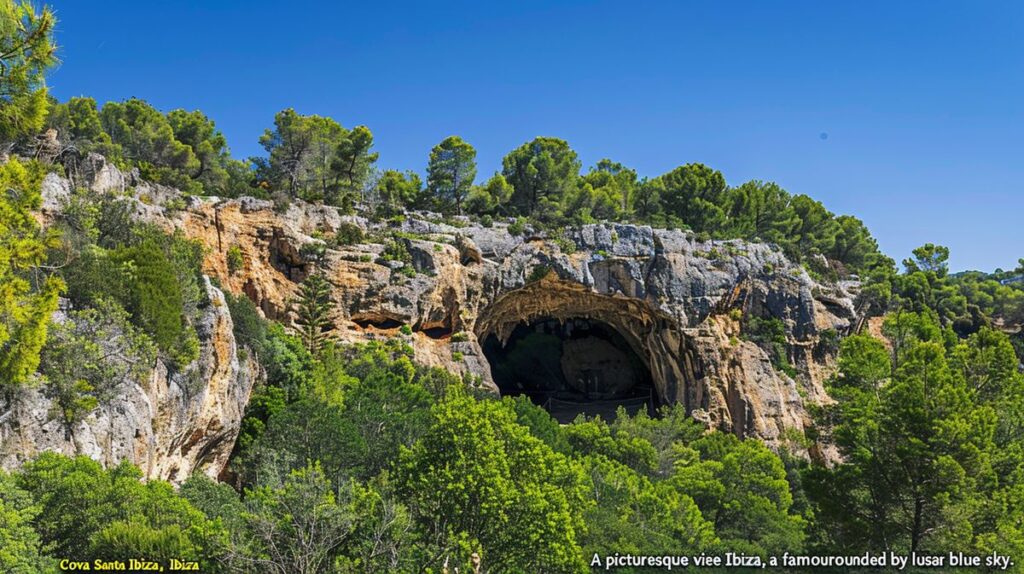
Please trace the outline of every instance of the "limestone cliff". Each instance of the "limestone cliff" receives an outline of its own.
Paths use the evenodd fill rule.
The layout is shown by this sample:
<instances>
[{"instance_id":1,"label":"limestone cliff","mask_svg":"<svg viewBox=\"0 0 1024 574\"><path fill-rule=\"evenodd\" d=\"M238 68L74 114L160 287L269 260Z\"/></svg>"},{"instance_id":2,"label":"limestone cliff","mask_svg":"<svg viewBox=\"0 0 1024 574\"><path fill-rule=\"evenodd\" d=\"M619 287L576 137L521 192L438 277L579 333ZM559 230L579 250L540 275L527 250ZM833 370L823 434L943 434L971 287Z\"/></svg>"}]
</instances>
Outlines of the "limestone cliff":
<instances>
[{"instance_id":1,"label":"limestone cliff","mask_svg":"<svg viewBox=\"0 0 1024 574\"><path fill-rule=\"evenodd\" d=\"M335 208L296 202L282 210L263 200L182 197L177 191L142 181L91 156L85 180L95 191L114 191L133 198L138 217L198 240L206 247L205 272L233 293L247 295L269 318L292 322L291 304L300 281L318 266L333 285L335 335L345 342L400 335L406 326L420 362L478 376L497 391L483 346L486 339L506 343L516 327L542 318L556 321L593 320L612 327L643 362L661 403L678 402L707 424L774 444L787 439L786 429L802 430L809 422L805 404L829 400L822 385L834 368L834 336L849 332L855 321L856 282L820 285L773 246L739 241L701 241L688 232L622 224L596 224L566 231L559 237L529 232L513 236L506 221L486 227L463 220L444 222L431 214L410 215L399 222L379 223L339 213ZM784 323L788 359L798 373L794 379L774 367L767 351L740 336L740 320L746 313ZM410 255L415 274L381 258L386 238L398 237ZM329 241L343 224L358 225L370 238L353 246ZM68 186L53 175L46 184L46 207L53 209ZM229 269L228 252L241 253L241 266ZM303 254L321 252L316 262Z\"/></svg>"},{"instance_id":2,"label":"limestone cliff","mask_svg":"<svg viewBox=\"0 0 1024 574\"><path fill-rule=\"evenodd\" d=\"M207 281L206 286L209 303L202 311L196 327L201 343L199 359L171 375L164 364L158 361L145 384L125 384L118 388L113 399L103 403L82 421L70 426L54 413L53 400L40 387L25 389L9 400L0 399L0 467L12 470L42 451L53 451L68 455L86 455L109 466L126 459L138 466L147 478L162 478L178 484L197 469L215 478L227 464L251 390L262 371L250 355L242 356L235 343L232 322L223 293Z\"/></svg>"}]
</instances>

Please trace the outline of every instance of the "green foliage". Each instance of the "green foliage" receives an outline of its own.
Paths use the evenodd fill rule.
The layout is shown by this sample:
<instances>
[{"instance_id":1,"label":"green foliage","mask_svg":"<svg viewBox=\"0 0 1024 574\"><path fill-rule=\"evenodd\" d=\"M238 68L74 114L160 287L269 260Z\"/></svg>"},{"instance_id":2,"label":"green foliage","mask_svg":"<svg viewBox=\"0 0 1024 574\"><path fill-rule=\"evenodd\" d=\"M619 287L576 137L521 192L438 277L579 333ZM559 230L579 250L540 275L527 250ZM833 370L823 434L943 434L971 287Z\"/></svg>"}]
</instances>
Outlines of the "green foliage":
<instances>
[{"instance_id":1,"label":"green foliage","mask_svg":"<svg viewBox=\"0 0 1024 574\"><path fill-rule=\"evenodd\" d=\"M406 242L403 238L396 236L392 236L387 242L380 258L383 262L394 261L410 264L412 260L412 257L408 249Z\"/></svg>"},{"instance_id":2,"label":"green foliage","mask_svg":"<svg viewBox=\"0 0 1024 574\"><path fill-rule=\"evenodd\" d=\"M510 234L514 236L521 236L525 234L527 230L527 223L525 219L526 218L518 217L510 224L507 229Z\"/></svg>"},{"instance_id":3,"label":"green foliage","mask_svg":"<svg viewBox=\"0 0 1024 574\"><path fill-rule=\"evenodd\" d=\"M796 371L789 362L785 327L782 321L773 317L763 318L747 314L743 318L741 335L743 339L753 342L766 351L769 355L775 368L785 373L793 379L796 375Z\"/></svg>"},{"instance_id":4,"label":"green foliage","mask_svg":"<svg viewBox=\"0 0 1024 574\"><path fill-rule=\"evenodd\" d=\"M280 485L259 487L247 492L246 509L241 518L246 525L244 547L247 552L237 558L250 569L282 574L327 572L346 539L351 535L357 517L345 497L339 500L328 481L316 464L306 468L291 472ZM342 497L350 493L342 491Z\"/></svg>"},{"instance_id":5,"label":"green foliage","mask_svg":"<svg viewBox=\"0 0 1024 574\"><path fill-rule=\"evenodd\" d=\"M461 569L469 567L471 553L478 552L492 570L583 572L586 567L576 538L584 525L579 511L584 497L584 476L579 464L553 451L516 422L515 414L498 402L479 402L460 392L452 392L434 408L434 425L411 449L402 451L398 472L399 491L407 502L415 522L423 530L426 552L436 560L448 554Z\"/></svg>"},{"instance_id":6,"label":"green foliage","mask_svg":"<svg viewBox=\"0 0 1024 574\"><path fill-rule=\"evenodd\" d=\"M372 167L379 155L371 152L373 137L369 129L361 125L349 131L330 118L315 115L303 116L289 108L275 115L273 129L267 129L260 138L260 143L268 153L268 158L257 161L257 176L274 190L307 200L318 200L350 210L357 199L361 198Z\"/></svg>"},{"instance_id":7,"label":"green foliage","mask_svg":"<svg viewBox=\"0 0 1024 574\"><path fill-rule=\"evenodd\" d=\"M787 243L794 230L800 223L798 216L791 208L791 199L789 194L775 183L754 180L743 184L730 190L730 199L727 213L729 217L728 228L731 236L780 244Z\"/></svg>"},{"instance_id":8,"label":"green foliage","mask_svg":"<svg viewBox=\"0 0 1024 574\"><path fill-rule=\"evenodd\" d=\"M726 222L724 207L727 189L725 180L721 173L702 164L687 164L659 177L662 190L660 196L666 212L678 218L691 229L698 232L714 232L723 228Z\"/></svg>"},{"instance_id":9,"label":"green foliage","mask_svg":"<svg viewBox=\"0 0 1024 574\"><path fill-rule=\"evenodd\" d=\"M298 298L295 303L297 315L296 322L299 326L302 339L308 351L314 355L318 355L329 336L333 323L331 315L335 306L330 297L331 291L330 284L322 273L314 273L305 279L300 286Z\"/></svg>"},{"instance_id":10,"label":"green foliage","mask_svg":"<svg viewBox=\"0 0 1024 574\"><path fill-rule=\"evenodd\" d=\"M30 494L16 485L14 478L0 470L0 569L11 574L33 574L53 571L55 567L54 560L44 555L41 539L31 525L41 510Z\"/></svg>"},{"instance_id":11,"label":"green foliage","mask_svg":"<svg viewBox=\"0 0 1024 574\"><path fill-rule=\"evenodd\" d=\"M351 476L367 480L392 465L401 446L409 446L427 427L432 396L422 383L425 373L414 368L407 358L393 358L377 349L363 349L355 364L348 364L351 352L331 348L325 352L313 387L301 398L273 414L267 422L265 432L247 453L244 475L257 482L261 476L299 468L308 460L319 460L327 476L337 482ZM361 370L366 374L361 378L352 374Z\"/></svg>"},{"instance_id":12,"label":"green foliage","mask_svg":"<svg viewBox=\"0 0 1024 574\"><path fill-rule=\"evenodd\" d=\"M602 159L586 174L580 177L577 189L570 195L565 210L566 214L576 214L578 222L582 222L582 214L600 220L622 220L629 212L632 196L638 184L638 177L636 171L608 159Z\"/></svg>"},{"instance_id":13,"label":"green foliage","mask_svg":"<svg viewBox=\"0 0 1024 574\"><path fill-rule=\"evenodd\" d=\"M167 235L160 230L133 222L123 202L107 196L79 193L70 198L61 218L53 227L63 233L74 252L51 251L50 255L68 286L68 296L76 309L101 306L106 301L114 302L128 310L133 324L146 333L157 346L162 357L174 368L184 367L198 356L198 341L193 324L200 310L208 301L201 274L202 250L197 242L184 239L180 234Z\"/></svg>"},{"instance_id":14,"label":"green foliage","mask_svg":"<svg viewBox=\"0 0 1024 574\"><path fill-rule=\"evenodd\" d=\"M337 191L332 195L327 195L326 199L331 203L350 210L357 198L361 198L364 191L364 186L377 159L380 154L369 152L373 145L373 135L366 126L357 126L344 134L339 143L331 167L336 180Z\"/></svg>"},{"instance_id":15,"label":"green foliage","mask_svg":"<svg viewBox=\"0 0 1024 574\"><path fill-rule=\"evenodd\" d=\"M407 208L414 208L428 209L433 207L430 196L424 193L423 184L418 174L410 171L405 173L394 170L384 170L378 183L378 211L382 217L392 217L400 213Z\"/></svg>"},{"instance_id":16,"label":"green foliage","mask_svg":"<svg viewBox=\"0 0 1024 574\"><path fill-rule=\"evenodd\" d=\"M520 213L537 217L543 220L551 216L564 196L572 190L576 183L581 165L576 154L564 140L548 137L538 137L514 150L504 157L502 174L514 190L510 201Z\"/></svg>"},{"instance_id":17,"label":"green foliage","mask_svg":"<svg viewBox=\"0 0 1024 574\"><path fill-rule=\"evenodd\" d=\"M31 212L39 207L41 201L39 190L43 171L35 164L26 165L12 159L0 166L0 388L16 387L27 383L39 364L41 350L45 344L50 316L57 309L58 296L64 289L64 282L54 276L47 277L38 289L33 289L29 273L44 263L47 248L57 247L56 236L41 231Z\"/></svg>"},{"instance_id":18,"label":"green foliage","mask_svg":"<svg viewBox=\"0 0 1024 574\"><path fill-rule=\"evenodd\" d=\"M192 180L191 175L199 172L202 166L193 149L187 144L177 140L169 119L143 100L133 98L123 102L107 102L99 113L104 130L127 158L131 158L144 178L195 193L201 192L201 184Z\"/></svg>"},{"instance_id":19,"label":"green foliage","mask_svg":"<svg viewBox=\"0 0 1024 574\"><path fill-rule=\"evenodd\" d=\"M539 281L545 278L552 270L550 266L546 265L536 265L531 270L529 274L526 278L526 283L531 283Z\"/></svg>"},{"instance_id":20,"label":"green foliage","mask_svg":"<svg viewBox=\"0 0 1024 574\"><path fill-rule=\"evenodd\" d=\"M482 215L490 220L490 216L499 214L506 215L510 213L510 203L514 190L502 174L496 173L482 186L474 186L466 199L466 211L473 214ZM490 226L484 223L485 227Z\"/></svg>"},{"instance_id":21,"label":"green foliage","mask_svg":"<svg viewBox=\"0 0 1024 574\"><path fill-rule=\"evenodd\" d=\"M187 174L192 181L198 183L204 193L233 196L247 187L246 167L237 165L241 163L230 158L226 138L216 128L213 121L199 111L188 112L177 108L166 115L175 139L191 149L198 162L198 167L192 172Z\"/></svg>"},{"instance_id":22,"label":"green foliage","mask_svg":"<svg viewBox=\"0 0 1024 574\"><path fill-rule=\"evenodd\" d=\"M169 484L156 480L143 483L138 469L125 463L106 471L96 462L84 457L70 458L45 452L14 476L17 487L31 494L41 510L32 523L42 542L56 556L73 556L78 560L138 558L144 556L155 560L193 556L212 566L223 533L218 525L209 521L186 501L177 496Z\"/></svg>"},{"instance_id":23,"label":"green foliage","mask_svg":"<svg viewBox=\"0 0 1024 574\"><path fill-rule=\"evenodd\" d=\"M93 152L100 153L112 162L123 163L123 156L121 146L114 144L110 136L104 129L95 99L88 97L73 97L66 102L53 104L47 119L47 127L55 129L62 144L72 146L82 154Z\"/></svg>"},{"instance_id":24,"label":"green foliage","mask_svg":"<svg viewBox=\"0 0 1024 574\"><path fill-rule=\"evenodd\" d=\"M132 315L133 321L149 334L158 347L175 365L181 367L198 358L198 340L193 329L189 326L185 313L187 293L173 260L175 256L174 245L162 245L158 239L146 238L136 245L121 247L113 251L110 256L111 260L120 270L123 290L120 301Z\"/></svg>"},{"instance_id":25,"label":"green foliage","mask_svg":"<svg viewBox=\"0 0 1024 574\"><path fill-rule=\"evenodd\" d=\"M334 238L334 244L340 246L348 246L358 244L362 242L364 238L364 234L361 228L357 224L346 222L342 222L335 233Z\"/></svg>"},{"instance_id":26,"label":"green foliage","mask_svg":"<svg viewBox=\"0 0 1024 574\"><path fill-rule=\"evenodd\" d=\"M975 554L986 553L995 539L1009 548L1019 548L1024 538L1019 528L1009 526L1005 517L1020 514L1020 502L1009 502L1020 489L1019 455L1022 450L1021 420L1023 379L1011 344L1004 334L985 328L963 340L941 327L937 313L897 312L886 319L884 332L892 347L891 353L882 342L865 335L850 336L840 344L840 376L829 385L838 402L821 410L820 419L830 422L831 435L845 458L836 468L811 467L805 471L805 483L817 509L822 538L845 552L882 546L901 552L941 552L952 549ZM940 275L947 251L938 248L918 249L910 274Z\"/></svg>"},{"instance_id":27,"label":"green foliage","mask_svg":"<svg viewBox=\"0 0 1024 574\"><path fill-rule=\"evenodd\" d=\"M103 300L96 307L70 312L66 319L51 326L49 339L42 353L40 371L47 383L47 393L53 397L55 406L66 423L73 424L79 421L100 403L110 400L122 385L134 382L142 385L155 363L156 349L150 339L131 324L127 312L115 302Z\"/></svg>"},{"instance_id":28,"label":"green foliage","mask_svg":"<svg viewBox=\"0 0 1024 574\"><path fill-rule=\"evenodd\" d=\"M47 7L37 10L33 3L25 0L1 0L0 5L0 80L0 146L4 146L23 136L35 133L43 126L49 106L44 78L45 73L57 62L53 33L56 23L52 10Z\"/></svg>"},{"instance_id":29,"label":"green foliage","mask_svg":"<svg viewBox=\"0 0 1024 574\"><path fill-rule=\"evenodd\" d=\"M791 511L793 500L784 466L779 457L767 449L763 444L753 440L740 441L733 434L715 433L693 442L690 446L693 451L681 453L671 481L676 488L693 496L704 517L716 526L716 532L721 539L721 549L766 555L799 552L803 546L803 519Z\"/></svg>"},{"instance_id":30,"label":"green foliage","mask_svg":"<svg viewBox=\"0 0 1024 574\"><path fill-rule=\"evenodd\" d=\"M456 211L460 216L463 212L463 204L469 194L476 176L476 150L468 143L457 136L448 136L431 150L427 170L427 189L436 199L443 212Z\"/></svg>"},{"instance_id":31,"label":"green foliage","mask_svg":"<svg viewBox=\"0 0 1024 574\"><path fill-rule=\"evenodd\" d=\"M229 273L233 275L239 271L244 267L244 259L240 246L234 245L228 249L226 256L226 260Z\"/></svg>"}]
</instances>

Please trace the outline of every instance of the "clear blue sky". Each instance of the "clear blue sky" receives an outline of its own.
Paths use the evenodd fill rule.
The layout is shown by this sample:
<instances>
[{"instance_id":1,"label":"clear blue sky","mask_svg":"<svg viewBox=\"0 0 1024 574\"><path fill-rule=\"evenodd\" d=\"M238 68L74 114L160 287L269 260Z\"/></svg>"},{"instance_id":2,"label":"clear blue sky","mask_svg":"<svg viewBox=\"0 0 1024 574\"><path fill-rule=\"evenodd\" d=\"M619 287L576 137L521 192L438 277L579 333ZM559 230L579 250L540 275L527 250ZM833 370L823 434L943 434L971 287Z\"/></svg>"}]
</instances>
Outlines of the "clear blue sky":
<instances>
[{"instance_id":1,"label":"clear blue sky","mask_svg":"<svg viewBox=\"0 0 1024 574\"><path fill-rule=\"evenodd\" d=\"M290 3L262 1L154 2L51 0L60 20L58 35L63 63L49 81L59 99L86 94L102 101L140 96L161 109L201 109L215 120L239 158L260 153L257 137L281 108L332 116L348 128L362 123L373 129L382 167L423 170L430 147L449 134L459 134L477 147L481 178L499 168L503 154L536 135L562 136L578 151L586 167L607 156L652 177L683 163L700 161L722 170L731 185L751 179L774 180L793 193L809 193L835 212L855 214L869 225L885 252L900 261L916 246L931 241L951 247L953 269L1013 268L1024 252L1024 2L954 2L724 2L516 2Z\"/></svg>"}]
</instances>

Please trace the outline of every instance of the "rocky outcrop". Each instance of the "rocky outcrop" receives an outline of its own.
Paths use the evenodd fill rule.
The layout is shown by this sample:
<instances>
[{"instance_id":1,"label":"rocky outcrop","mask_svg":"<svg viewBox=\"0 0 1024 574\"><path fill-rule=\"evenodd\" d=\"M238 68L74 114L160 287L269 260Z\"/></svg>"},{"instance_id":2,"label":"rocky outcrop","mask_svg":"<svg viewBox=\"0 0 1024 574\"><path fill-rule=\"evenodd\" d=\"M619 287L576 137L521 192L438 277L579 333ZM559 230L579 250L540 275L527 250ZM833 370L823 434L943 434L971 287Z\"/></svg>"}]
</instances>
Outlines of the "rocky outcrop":
<instances>
[{"instance_id":1,"label":"rocky outcrop","mask_svg":"<svg viewBox=\"0 0 1024 574\"><path fill-rule=\"evenodd\" d=\"M444 221L429 214L412 215L397 223L372 223L327 207L295 201L285 209L258 199L183 198L175 190L137 181L129 191L139 217L200 241L206 247L205 272L230 291L250 297L268 318L291 322L291 304L301 280L318 267L333 285L335 335L345 342L406 335L421 362L480 377L484 384L494 386L482 343L492 337L504 342L516 326L541 318L594 320L613 327L646 364L661 402L681 402L696 417L716 427L776 444L809 424L805 405L829 400L822 385L834 368L834 349L823 343L822 333L843 334L854 325L856 282L821 285L771 245L732 241L701 241L688 232L622 224L595 224L565 231L559 236L529 233L514 236L505 221L486 228L463 219ZM798 373L793 378L775 368L766 350L742 338L739 323L746 314L781 320L785 328L787 357ZM119 190L127 178L93 161L88 185L97 191ZM368 237L356 245L338 245L333 236L345 224L359 226ZM400 241L415 273L396 261L381 257L387 241ZM55 176L46 185L53 194L67 192ZM241 254L241 266L229 266L228 253Z\"/></svg>"},{"instance_id":2,"label":"rocky outcrop","mask_svg":"<svg viewBox=\"0 0 1024 574\"><path fill-rule=\"evenodd\" d=\"M103 403L79 423L68 426L55 412L54 404L43 388L30 388L9 399L0 399L0 466L6 469L15 468L42 451L53 451L68 455L86 455L109 466L126 459L139 467L147 478L162 478L178 484L197 469L214 478L225 468L237 435L242 415L254 384L261 375L260 367L248 354L241 352L235 343L232 322L223 293L207 281L206 286L209 303L201 312L196 327L201 343L199 359L178 372L170 373L163 363L158 361L145 384L124 384L115 392L112 400Z\"/></svg>"}]
</instances>

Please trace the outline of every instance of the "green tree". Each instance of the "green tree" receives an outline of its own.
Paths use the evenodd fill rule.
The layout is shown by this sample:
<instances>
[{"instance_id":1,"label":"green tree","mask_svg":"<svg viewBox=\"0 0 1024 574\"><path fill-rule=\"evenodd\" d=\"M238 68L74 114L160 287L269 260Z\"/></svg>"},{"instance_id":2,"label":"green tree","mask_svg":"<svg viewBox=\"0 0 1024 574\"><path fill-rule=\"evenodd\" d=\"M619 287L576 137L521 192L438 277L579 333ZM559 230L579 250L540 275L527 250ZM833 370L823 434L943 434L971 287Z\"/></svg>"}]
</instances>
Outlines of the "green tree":
<instances>
[{"instance_id":1,"label":"green tree","mask_svg":"<svg viewBox=\"0 0 1024 574\"><path fill-rule=\"evenodd\" d=\"M187 319L187 300L195 298L185 290L190 284L181 277L179 268L157 237L147 237L136 245L122 247L113 251L111 258L119 267L123 277L125 289L119 294L119 300L132 315L133 322L141 327L153 340L163 355L179 367L186 365L198 357L198 339Z\"/></svg>"},{"instance_id":2,"label":"green tree","mask_svg":"<svg viewBox=\"0 0 1024 574\"><path fill-rule=\"evenodd\" d=\"M15 478L18 487L29 492L39 504L40 512L32 522L43 543L56 555L91 561L95 559L111 560L145 557L164 560L192 556L199 558L204 568L211 569L224 533L183 499L176 496L170 484L156 479L142 483L140 470L126 462L105 471L99 463L83 456L72 458L47 452L25 465Z\"/></svg>"},{"instance_id":3,"label":"green tree","mask_svg":"<svg viewBox=\"0 0 1024 574\"><path fill-rule=\"evenodd\" d=\"M51 326L49 339L42 353L40 371L46 378L48 393L53 396L64 420L69 424L78 422L101 402L111 399L120 385L134 382L142 384L155 363L156 350L149 338L135 329L123 308L112 301L102 300L97 308L89 308L70 312L64 320Z\"/></svg>"},{"instance_id":4,"label":"green tree","mask_svg":"<svg viewBox=\"0 0 1024 574\"><path fill-rule=\"evenodd\" d=\"M55 276L46 277L37 289L33 289L29 273L45 261L47 248L55 247L58 243L54 236L41 231L32 214L41 205L40 186L43 173L41 168L33 164L25 165L15 159L11 159L0 166L0 388L16 387L29 381L39 364L40 352L45 344L50 317L57 308L59 294L64 290L64 282Z\"/></svg>"},{"instance_id":5,"label":"green tree","mask_svg":"<svg viewBox=\"0 0 1024 574\"><path fill-rule=\"evenodd\" d=\"M665 482L655 482L627 466L602 455L587 455L582 461L593 489L588 495L596 502L587 508L585 515L588 528L582 538L585 556L625 553L648 555L673 555L695 554L715 548L719 541L712 525L704 519L699 508L692 498Z\"/></svg>"},{"instance_id":6,"label":"green tree","mask_svg":"<svg viewBox=\"0 0 1024 574\"><path fill-rule=\"evenodd\" d=\"M419 175L411 171L403 173L395 170L384 170L378 183L378 211L385 217L391 217L398 214L405 208L415 206L422 193L423 185Z\"/></svg>"},{"instance_id":7,"label":"green tree","mask_svg":"<svg viewBox=\"0 0 1024 574\"><path fill-rule=\"evenodd\" d=\"M510 215L510 204L514 189L500 173L496 173L482 186L473 186L466 200L466 210L477 215Z\"/></svg>"},{"instance_id":8,"label":"green tree","mask_svg":"<svg viewBox=\"0 0 1024 574\"><path fill-rule=\"evenodd\" d=\"M693 497L705 519L712 523L722 542L722 549L764 555L776 555L786 552L794 553L802 551L804 538L802 517L792 512L793 498L782 461L763 444L754 440L739 440L732 434L712 433L691 444L692 451L681 453L675 464L675 473L669 482L678 490Z\"/></svg>"},{"instance_id":9,"label":"green tree","mask_svg":"<svg viewBox=\"0 0 1024 574\"><path fill-rule=\"evenodd\" d=\"M320 200L349 209L363 192L365 184L378 155L370 152L373 142L372 132L363 125L349 131L330 118L314 115L301 115L290 108L275 114L273 129L266 129L259 141L268 154L268 158L257 160L257 175L274 189L292 196L310 200Z\"/></svg>"},{"instance_id":10,"label":"green tree","mask_svg":"<svg viewBox=\"0 0 1024 574\"><path fill-rule=\"evenodd\" d=\"M308 351L315 356L319 354L330 332L333 322L331 317L334 307L331 297L331 285L322 273L317 272L306 278L300 286L299 295L296 302L297 323L300 328L300 335Z\"/></svg>"},{"instance_id":11,"label":"green tree","mask_svg":"<svg viewBox=\"0 0 1024 574\"><path fill-rule=\"evenodd\" d=\"M789 241L792 233L799 223L797 216L790 206L790 194L775 183L752 180L729 190L730 202L728 213L730 234L744 239L776 243L782 245Z\"/></svg>"},{"instance_id":12,"label":"green tree","mask_svg":"<svg viewBox=\"0 0 1024 574\"><path fill-rule=\"evenodd\" d=\"M38 132L43 126L49 106L44 80L45 72L56 63L56 47L53 41L53 32L56 22L52 11L47 6L38 11L32 2L25 0L0 0L0 146L0 151L7 152L7 146L19 137Z\"/></svg>"},{"instance_id":13,"label":"green tree","mask_svg":"<svg viewBox=\"0 0 1024 574\"><path fill-rule=\"evenodd\" d=\"M879 255L878 245L863 222L855 217L844 215L836 218L837 232L833 245L825 254L831 259L838 261L853 270L860 270L871 264L876 262Z\"/></svg>"},{"instance_id":14,"label":"green tree","mask_svg":"<svg viewBox=\"0 0 1024 574\"><path fill-rule=\"evenodd\" d=\"M819 202L805 195L797 195L792 198L791 205L798 218L798 224L793 233L791 243L792 247L788 253L798 259L807 254L818 253L826 253L833 248L837 231L837 225L832 214Z\"/></svg>"},{"instance_id":15,"label":"green tree","mask_svg":"<svg viewBox=\"0 0 1024 574\"><path fill-rule=\"evenodd\" d=\"M336 189L333 196L324 194L334 204L350 210L357 198L362 198L371 171L379 156L376 152L369 152L373 145L373 137L371 132L366 126L358 126L344 134L339 143L331 167L337 182Z\"/></svg>"},{"instance_id":16,"label":"green tree","mask_svg":"<svg viewBox=\"0 0 1024 574\"><path fill-rule=\"evenodd\" d=\"M662 196L666 193L664 182L659 178L652 179L644 178L638 184L631 198L631 206L634 216L642 222L652 223L660 219L662 212Z\"/></svg>"},{"instance_id":17,"label":"green tree","mask_svg":"<svg viewBox=\"0 0 1024 574\"><path fill-rule=\"evenodd\" d=\"M948 271L948 261L950 253L949 249L944 246L928 243L913 250L913 258L904 260L903 264L910 273L921 271L927 273L932 273L938 278L944 278Z\"/></svg>"},{"instance_id":18,"label":"green tree","mask_svg":"<svg viewBox=\"0 0 1024 574\"><path fill-rule=\"evenodd\" d=\"M190 147L199 164L194 171L188 174L190 178L200 183L204 192L209 194L227 192L231 175L225 165L231 161L225 137L216 127L213 121L198 110L190 112L177 108L166 115L176 140Z\"/></svg>"},{"instance_id":19,"label":"green tree","mask_svg":"<svg viewBox=\"0 0 1024 574\"><path fill-rule=\"evenodd\" d=\"M345 133L345 129L332 119L315 115L303 116L290 108L277 113L274 118L274 128L266 130L259 140L269 157L260 164L260 174L274 189L285 192L294 197L313 199L323 199L333 193L336 181L332 168L332 164Z\"/></svg>"},{"instance_id":20,"label":"green tree","mask_svg":"<svg viewBox=\"0 0 1024 574\"><path fill-rule=\"evenodd\" d=\"M580 178L578 189L574 194L576 205L568 208L569 213L586 209L589 214L598 220L621 220L629 211L633 193L638 183L637 172L609 159L602 159Z\"/></svg>"},{"instance_id":21,"label":"green tree","mask_svg":"<svg viewBox=\"0 0 1024 574\"><path fill-rule=\"evenodd\" d=\"M666 212L678 218L694 231L715 234L720 234L725 227L726 217L725 209L726 205L727 189L724 177L720 172L702 164L686 164L658 177L663 188L660 194L661 200Z\"/></svg>"},{"instance_id":22,"label":"green tree","mask_svg":"<svg viewBox=\"0 0 1024 574\"><path fill-rule=\"evenodd\" d=\"M38 574L55 571L55 562L44 554L40 538L32 527L32 523L41 510L28 492L17 487L14 478L0 470L0 569L11 574Z\"/></svg>"},{"instance_id":23,"label":"green tree","mask_svg":"<svg viewBox=\"0 0 1024 574\"><path fill-rule=\"evenodd\" d=\"M555 452L517 423L515 413L500 401L478 401L453 389L434 409L434 425L412 448L401 453L398 474L399 489L423 535L419 561L421 568L439 569L447 557L461 570L469 568L471 552L480 553L485 568L492 571L584 572L586 568L577 539L583 528L581 511L584 504L583 477L579 464Z\"/></svg>"},{"instance_id":24,"label":"green tree","mask_svg":"<svg viewBox=\"0 0 1024 574\"><path fill-rule=\"evenodd\" d=\"M166 116L141 99L132 98L124 102L108 102L101 108L100 117L104 130L110 137L113 143L120 147L126 160L140 168L141 177L191 192L201 192L201 186L190 178L201 170L201 163L190 146L176 139L174 131Z\"/></svg>"},{"instance_id":25,"label":"green tree","mask_svg":"<svg viewBox=\"0 0 1024 574\"><path fill-rule=\"evenodd\" d=\"M96 102L92 97L72 97L67 102L54 104L47 118L47 126L57 130L59 138L63 144L72 146L81 153L95 152L103 155L112 162L120 162L122 155L121 147L113 143L109 135L104 130Z\"/></svg>"},{"instance_id":26,"label":"green tree","mask_svg":"<svg viewBox=\"0 0 1024 574\"><path fill-rule=\"evenodd\" d=\"M931 317L905 313L887 320L886 332L895 347L892 359L882 343L863 335L853 336L842 342L840 356L841 377L830 386L839 402L824 413L832 422L832 437L844 456L844 463L831 470L816 467L808 471L809 491L818 506L818 518L836 547L847 550L875 548L900 552L940 552L976 548L985 526L979 514L995 500L993 459L996 452L997 411L971 387L1007 377L1014 371L983 359L990 344L976 338L953 357L978 359L975 372L949 360L946 337ZM1011 376L1006 382L1015 387L1020 383ZM971 354L971 345L984 354ZM1008 442L1001 449L1014 449Z\"/></svg>"},{"instance_id":27,"label":"green tree","mask_svg":"<svg viewBox=\"0 0 1024 574\"><path fill-rule=\"evenodd\" d=\"M557 211L563 197L573 189L579 176L581 164L576 154L563 139L547 137L538 137L517 148L504 157L502 174L513 188L512 203L520 214L548 216Z\"/></svg>"},{"instance_id":28,"label":"green tree","mask_svg":"<svg viewBox=\"0 0 1024 574\"><path fill-rule=\"evenodd\" d=\"M463 204L471 189L476 176L476 150L468 143L458 136L449 136L431 149L427 170L427 188L438 199L438 203L447 211L453 206L457 214L463 214Z\"/></svg>"},{"instance_id":29,"label":"green tree","mask_svg":"<svg viewBox=\"0 0 1024 574\"><path fill-rule=\"evenodd\" d=\"M231 561L242 566L244 571L257 570L279 574L314 574L331 571L334 559L340 554L344 543L351 538L357 518L352 507L352 485L347 485L337 494L316 464L291 472L282 484L262 486L246 492L246 511L241 515L245 526L242 532L243 539L232 546Z\"/></svg>"}]
</instances>

